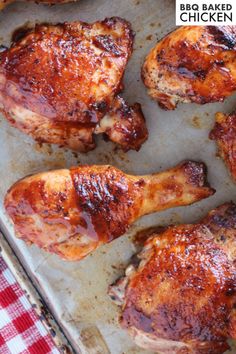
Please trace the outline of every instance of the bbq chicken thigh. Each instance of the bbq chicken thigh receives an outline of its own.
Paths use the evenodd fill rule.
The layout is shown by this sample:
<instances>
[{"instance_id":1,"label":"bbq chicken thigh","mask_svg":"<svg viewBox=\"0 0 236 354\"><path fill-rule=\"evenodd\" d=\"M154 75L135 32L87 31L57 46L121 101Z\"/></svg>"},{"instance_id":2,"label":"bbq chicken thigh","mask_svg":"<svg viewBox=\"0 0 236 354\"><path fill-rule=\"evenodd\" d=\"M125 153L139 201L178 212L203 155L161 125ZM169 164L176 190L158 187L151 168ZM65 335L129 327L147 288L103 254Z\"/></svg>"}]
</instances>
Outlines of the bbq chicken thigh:
<instances>
[{"instance_id":1,"label":"bbq chicken thigh","mask_svg":"<svg viewBox=\"0 0 236 354\"><path fill-rule=\"evenodd\" d=\"M236 26L183 26L172 32L158 43L147 56L142 69L142 75L144 83L148 89L150 96L157 101L162 108L169 110L175 109L179 102L187 103L191 102L202 104L213 102L222 101L236 90Z\"/></svg>"},{"instance_id":2,"label":"bbq chicken thigh","mask_svg":"<svg viewBox=\"0 0 236 354\"><path fill-rule=\"evenodd\" d=\"M219 154L225 162L235 182L236 182L236 112L229 115L226 115L222 113L216 113L216 122L214 127L210 134L210 138L216 141L219 148Z\"/></svg>"},{"instance_id":3,"label":"bbq chicken thigh","mask_svg":"<svg viewBox=\"0 0 236 354\"><path fill-rule=\"evenodd\" d=\"M38 3L53 4L66 3L76 1L78 0L27 0L25 1L30 1ZM15 0L0 0L0 10L1 10L7 5L11 3L17 1Z\"/></svg>"},{"instance_id":4,"label":"bbq chicken thigh","mask_svg":"<svg viewBox=\"0 0 236 354\"><path fill-rule=\"evenodd\" d=\"M16 235L29 243L34 243L47 251L57 254L66 260L78 260L84 257L100 245L109 242L125 233L129 226L137 219L143 215L177 206L187 205L196 202L213 194L214 190L209 187L206 182L205 167L202 163L187 161L167 171L153 175L139 176L127 175L113 166L82 166L66 170L61 170L42 173L22 179L11 187L5 198L5 208L15 227Z\"/></svg>"},{"instance_id":5,"label":"bbq chicken thigh","mask_svg":"<svg viewBox=\"0 0 236 354\"><path fill-rule=\"evenodd\" d=\"M103 21L90 24L81 22L67 23L55 25L39 25L23 34L21 39L16 40L9 49L0 54L0 108L5 116L13 126L30 135L39 142L53 143L83 152L89 151L95 147L94 134L103 133L125 150L134 149L138 150L146 139L148 135L143 115L139 103L131 107L118 95L123 88L122 79L126 65L131 54L134 36L129 23L121 18L108 18Z\"/></svg>"},{"instance_id":6,"label":"bbq chicken thigh","mask_svg":"<svg viewBox=\"0 0 236 354\"><path fill-rule=\"evenodd\" d=\"M126 277L120 280L109 289L109 294L122 308L122 314L120 320L122 327L127 330L139 346L160 353L177 354L222 354L230 347L227 343L228 337L236 338L236 270L235 266L236 256L236 205L232 203L227 203L210 212L206 218L198 224L188 225L171 226L159 234L155 234L146 241L143 251L138 255L139 265L130 265L126 271Z\"/></svg>"}]
</instances>

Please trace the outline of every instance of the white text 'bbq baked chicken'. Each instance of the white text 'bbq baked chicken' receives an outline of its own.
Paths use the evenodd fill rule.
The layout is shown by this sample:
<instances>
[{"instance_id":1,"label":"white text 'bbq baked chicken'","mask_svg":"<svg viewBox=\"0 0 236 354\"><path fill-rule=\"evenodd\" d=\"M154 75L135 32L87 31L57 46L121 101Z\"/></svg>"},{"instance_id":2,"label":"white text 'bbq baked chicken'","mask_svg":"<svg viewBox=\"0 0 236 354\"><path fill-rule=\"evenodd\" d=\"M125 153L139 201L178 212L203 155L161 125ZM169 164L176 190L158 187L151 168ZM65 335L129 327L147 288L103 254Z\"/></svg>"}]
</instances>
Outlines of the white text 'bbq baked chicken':
<instances>
[{"instance_id":1,"label":"white text 'bbq baked chicken'","mask_svg":"<svg viewBox=\"0 0 236 354\"><path fill-rule=\"evenodd\" d=\"M38 3L53 4L67 3L69 2L78 1L76 0L27 0L25 1L30 1ZM1 10L7 5L11 3L17 1L15 0L0 0L0 10Z\"/></svg>"},{"instance_id":2,"label":"white text 'bbq baked chicken'","mask_svg":"<svg viewBox=\"0 0 236 354\"><path fill-rule=\"evenodd\" d=\"M157 100L160 106L165 109L175 109L179 101L186 103L192 102L203 104L213 102L222 101L236 90L236 26L183 26L171 33L159 42L151 51L146 59L142 69L142 75L144 83L148 89L148 92L153 99Z\"/></svg>"},{"instance_id":3,"label":"white text 'bbq baked chicken'","mask_svg":"<svg viewBox=\"0 0 236 354\"><path fill-rule=\"evenodd\" d=\"M94 134L103 133L125 150L134 149L138 150L146 139L148 135L143 115L139 104L129 107L119 94L123 87L122 80L125 68L132 51L134 35L129 23L121 18L108 18L103 21L90 24L82 22L67 23L55 25L38 25L32 30L27 31L11 47L0 54L0 109L11 124L40 142L54 143L84 152L91 150L95 147Z\"/></svg>"},{"instance_id":4,"label":"white text 'bbq baked chicken'","mask_svg":"<svg viewBox=\"0 0 236 354\"><path fill-rule=\"evenodd\" d=\"M210 137L212 140L216 140L219 150L219 154L225 162L235 182L236 180L236 112L229 115L226 115L222 113L216 113L216 122L214 127L210 134Z\"/></svg>"},{"instance_id":5,"label":"white text 'bbq baked chicken'","mask_svg":"<svg viewBox=\"0 0 236 354\"><path fill-rule=\"evenodd\" d=\"M129 226L137 219L143 215L173 207L191 204L212 195L215 191L210 188L206 182L205 164L187 161L165 172L144 176L130 176L111 166L82 166L73 168L42 173L22 179L12 186L5 198L5 208L15 227L16 235L29 243L33 243L50 252L55 253L67 260L78 260L84 257L100 245L109 242L125 233Z\"/></svg>"},{"instance_id":6,"label":"white text 'bbq baked chicken'","mask_svg":"<svg viewBox=\"0 0 236 354\"><path fill-rule=\"evenodd\" d=\"M121 279L109 289L109 294L122 308L122 314L120 320L122 327L127 330L139 346L160 353L177 354L222 354L229 348L227 341L228 337L236 338L236 270L235 266L236 258L236 205L232 203L227 203L210 212L199 224L172 226L159 233L155 234L146 241L143 251L138 255L138 263L128 267L126 271L126 277Z\"/></svg>"}]
</instances>

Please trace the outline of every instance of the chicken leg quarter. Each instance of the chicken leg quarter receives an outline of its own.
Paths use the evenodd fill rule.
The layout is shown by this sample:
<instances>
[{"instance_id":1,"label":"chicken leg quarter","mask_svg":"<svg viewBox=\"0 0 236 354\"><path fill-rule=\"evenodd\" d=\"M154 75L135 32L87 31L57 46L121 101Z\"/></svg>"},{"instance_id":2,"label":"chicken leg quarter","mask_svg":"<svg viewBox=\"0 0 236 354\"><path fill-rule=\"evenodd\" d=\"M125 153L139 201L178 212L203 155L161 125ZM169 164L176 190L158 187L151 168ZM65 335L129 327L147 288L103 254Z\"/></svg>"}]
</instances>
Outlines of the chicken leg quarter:
<instances>
[{"instance_id":1,"label":"chicken leg quarter","mask_svg":"<svg viewBox=\"0 0 236 354\"><path fill-rule=\"evenodd\" d=\"M234 181L236 182L236 112L232 112L234 113L228 115L221 113L216 113L216 120L215 125L213 129L210 134L210 139L215 140L217 143L219 151L219 155L221 156L229 170Z\"/></svg>"},{"instance_id":2,"label":"chicken leg quarter","mask_svg":"<svg viewBox=\"0 0 236 354\"><path fill-rule=\"evenodd\" d=\"M227 203L210 212L199 224L172 226L161 232L155 234L146 241L143 250L138 256L138 262L128 267L125 276L109 289L110 296L122 307L121 324L141 347L164 354L223 354L229 347L226 340L230 337L236 339L236 270L235 266L236 258L236 205L232 203Z\"/></svg>"},{"instance_id":3,"label":"chicken leg quarter","mask_svg":"<svg viewBox=\"0 0 236 354\"><path fill-rule=\"evenodd\" d=\"M83 152L95 149L94 134L103 133L111 140L118 144L125 150L133 149L138 150L147 138L148 134L141 108L139 104L129 106L119 95L123 87L122 81L126 65L132 52L134 36L131 26L128 22L120 18L108 18L103 21L90 24L82 22L67 23L55 25L38 25L33 29L27 31L13 43L11 47L0 54L0 108L5 116L13 126L30 135L37 141L57 144Z\"/></svg>"},{"instance_id":4,"label":"chicken leg quarter","mask_svg":"<svg viewBox=\"0 0 236 354\"><path fill-rule=\"evenodd\" d=\"M84 257L100 245L111 241L125 233L129 226L143 215L173 207L187 205L208 197L215 192L207 185L204 164L195 162L187 161L165 172L152 175L140 176L127 175L121 171L111 166L82 166L74 168L42 173L22 179L11 187L5 198L5 208L15 227L16 235L28 242L33 243L50 252L55 253L67 260L78 260Z\"/></svg>"},{"instance_id":5,"label":"chicken leg quarter","mask_svg":"<svg viewBox=\"0 0 236 354\"><path fill-rule=\"evenodd\" d=\"M200 104L222 101L227 97L236 91L236 26L183 26L172 32L158 43L149 53L144 63L142 70L142 75L144 83L148 89L148 92L153 99L157 100L161 107L165 109L175 109L179 102L188 103L192 102Z\"/></svg>"}]
</instances>

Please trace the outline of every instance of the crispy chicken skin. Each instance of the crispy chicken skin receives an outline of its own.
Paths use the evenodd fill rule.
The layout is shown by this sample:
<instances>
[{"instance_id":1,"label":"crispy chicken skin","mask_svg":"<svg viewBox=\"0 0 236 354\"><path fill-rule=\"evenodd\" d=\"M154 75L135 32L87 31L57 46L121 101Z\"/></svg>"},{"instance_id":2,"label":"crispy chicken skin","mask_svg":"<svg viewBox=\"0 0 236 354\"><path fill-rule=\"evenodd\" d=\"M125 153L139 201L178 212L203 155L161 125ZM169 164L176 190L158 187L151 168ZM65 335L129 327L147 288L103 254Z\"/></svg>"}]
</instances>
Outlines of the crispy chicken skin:
<instances>
[{"instance_id":1,"label":"crispy chicken skin","mask_svg":"<svg viewBox=\"0 0 236 354\"><path fill-rule=\"evenodd\" d=\"M33 243L50 252L55 253L67 260L78 260L84 257L100 245L109 242L125 233L129 226L137 219L143 215L177 206L187 205L208 197L215 192L209 187L206 181L205 164L188 161L162 173L143 176L135 176L127 175L113 166L82 166L73 168L42 173L22 179L12 186L5 197L5 206L7 213L13 222L17 236L28 242Z\"/></svg>"},{"instance_id":2,"label":"crispy chicken skin","mask_svg":"<svg viewBox=\"0 0 236 354\"><path fill-rule=\"evenodd\" d=\"M192 102L200 104L222 101L236 90L236 69L235 65L236 57L236 26L183 26L172 32L158 43L147 56L142 69L142 75L144 83L148 89L149 95L158 102L161 107L168 110L176 109L178 102L188 103Z\"/></svg>"},{"instance_id":3,"label":"crispy chicken skin","mask_svg":"<svg viewBox=\"0 0 236 354\"><path fill-rule=\"evenodd\" d=\"M28 1L33 1L37 3L54 4L62 3L66 3L75 1L77 0L25 0ZM0 10L1 10L7 5L13 2L15 2L15 0L0 0Z\"/></svg>"},{"instance_id":4,"label":"crispy chicken skin","mask_svg":"<svg viewBox=\"0 0 236 354\"><path fill-rule=\"evenodd\" d=\"M229 115L226 115L222 113L216 113L216 122L214 127L210 134L210 139L215 140L217 143L219 150L219 154L225 162L235 182L236 180L236 112Z\"/></svg>"},{"instance_id":5,"label":"crispy chicken skin","mask_svg":"<svg viewBox=\"0 0 236 354\"><path fill-rule=\"evenodd\" d=\"M126 277L119 280L109 291L111 297L122 306L121 324L130 334L139 346L161 353L177 354L217 354L224 353L229 347L226 341L228 337L236 338L236 319L235 315L236 295L236 205L232 203L226 203L209 213L199 224L171 226L160 233L155 234L146 241L143 251L138 255L139 264L129 266L126 271Z\"/></svg>"},{"instance_id":6,"label":"crispy chicken skin","mask_svg":"<svg viewBox=\"0 0 236 354\"><path fill-rule=\"evenodd\" d=\"M139 104L129 107L125 101L117 94L123 89L122 80L125 68L132 51L134 35L129 23L121 18L114 17L90 24L82 22L67 23L55 25L38 25L33 29L26 31L12 45L10 49L3 51L0 55L0 108L5 116L13 126L30 135L37 141L58 144L76 150L84 152L91 150L95 147L94 134L103 133L125 150L133 149L138 150L147 138L148 134L141 108Z\"/></svg>"}]
</instances>

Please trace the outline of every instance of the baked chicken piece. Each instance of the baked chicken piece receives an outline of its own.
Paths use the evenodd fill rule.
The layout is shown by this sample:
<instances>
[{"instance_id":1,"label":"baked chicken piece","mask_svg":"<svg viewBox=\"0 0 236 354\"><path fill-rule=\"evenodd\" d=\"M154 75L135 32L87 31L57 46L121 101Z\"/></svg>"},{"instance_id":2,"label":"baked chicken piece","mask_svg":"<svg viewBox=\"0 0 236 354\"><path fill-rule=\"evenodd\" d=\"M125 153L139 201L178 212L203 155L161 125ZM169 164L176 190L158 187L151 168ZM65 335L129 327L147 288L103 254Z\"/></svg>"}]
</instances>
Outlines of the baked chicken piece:
<instances>
[{"instance_id":1,"label":"baked chicken piece","mask_svg":"<svg viewBox=\"0 0 236 354\"><path fill-rule=\"evenodd\" d=\"M0 55L0 108L5 116L13 126L30 135L39 142L53 143L83 152L89 151L95 147L94 134L103 133L118 144L125 150L132 149L138 150L146 139L148 134L141 108L139 104L129 107L119 94L123 87L122 80L125 68L132 51L134 35L129 23L123 19L114 17L90 24L82 22L67 23L55 25L37 25L33 30L29 30L13 43L10 49L3 51Z\"/></svg>"},{"instance_id":2,"label":"baked chicken piece","mask_svg":"<svg viewBox=\"0 0 236 354\"><path fill-rule=\"evenodd\" d=\"M65 3L76 1L77 0L26 0L28 1L32 1L38 3L52 4ZM0 10L1 10L7 5L11 3L17 1L15 0L0 0Z\"/></svg>"},{"instance_id":3,"label":"baked chicken piece","mask_svg":"<svg viewBox=\"0 0 236 354\"><path fill-rule=\"evenodd\" d=\"M108 290L113 300L122 306L122 314L120 320L121 326L129 332L138 346L160 353L177 354L222 354L229 348L227 341L228 337L236 338L236 270L235 266L236 256L236 205L232 203L227 203L210 212L199 224L171 226L159 234L155 234L146 241L143 251L138 255L139 264L130 265L126 271L126 277L120 280Z\"/></svg>"},{"instance_id":4,"label":"baked chicken piece","mask_svg":"<svg viewBox=\"0 0 236 354\"><path fill-rule=\"evenodd\" d=\"M236 112L229 115L226 115L222 113L216 113L216 122L214 127L210 134L210 139L215 140L219 148L219 154L225 162L234 180L236 181Z\"/></svg>"},{"instance_id":5,"label":"baked chicken piece","mask_svg":"<svg viewBox=\"0 0 236 354\"><path fill-rule=\"evenodd\" d=\"M201 163L187 161L165 172L143 176L135 176L127 175L113 166L82 166L73 168L42 173L22 179L12 186L5 197L5 208L15 227L16 235L26 241L37 245L45 250L57 254L66 260L78 260L86 256L100 245L109 242L125 233L129 226L137 219L146 214L178 206L186 205L196 202L213 194L214 190L210 188L206 182L205 166Z\"/></svg>"},{"instance_id":6,"label":"baked chicken piece","mask_svg":"<svg viewBox=\"0 0 236 354\"><path fill-rule=\"evenodd\" d=\"M148 89L150 96L157 101L162 108L169 110L175 109L179 102L187 103L192 102L200 104L222 101L236 90L236 26L183 26L174 31L163 39L151 50L144 63L142 70L142 75L144 83Z\"/></svg>"}]
</instances>

